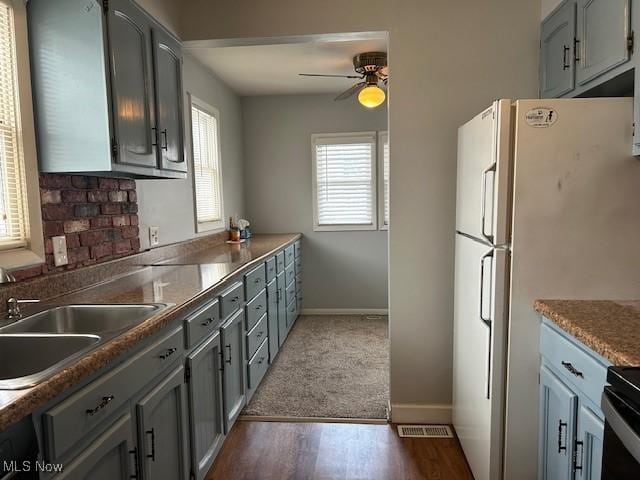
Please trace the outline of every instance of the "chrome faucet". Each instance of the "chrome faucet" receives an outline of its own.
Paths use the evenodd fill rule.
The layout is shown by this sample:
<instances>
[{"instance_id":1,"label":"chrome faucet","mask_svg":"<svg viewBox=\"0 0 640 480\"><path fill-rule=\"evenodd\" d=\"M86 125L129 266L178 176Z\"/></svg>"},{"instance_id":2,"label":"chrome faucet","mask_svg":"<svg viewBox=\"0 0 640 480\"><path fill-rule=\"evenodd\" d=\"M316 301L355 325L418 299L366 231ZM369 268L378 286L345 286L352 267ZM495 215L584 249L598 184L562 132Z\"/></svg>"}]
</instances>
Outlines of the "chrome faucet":
<instances>
[{"instance_id":1,"label":"chrome faucet","mask_svg":"<svg viewBox=\"0 0 640 480\"><path fill-rule=\"evenodd\" d=\"M4 268L0 267L0 284L7 283L11 283L16 282L16 280L14 276Z\"/></svg>"},{"instance_id":2,"label":"chrome faucet","mask_svg":"<svg viewBox=\"0 0 640 480\"><path fill-rule=\"evenodd\" d=\"M7 320L16 321L22 318L22 314L20 310L20 305L25 304L32 304L41 302L37 299L18 299L12 297L7 300L7 311L6 318Z\"/></svg>"}]
</instances>

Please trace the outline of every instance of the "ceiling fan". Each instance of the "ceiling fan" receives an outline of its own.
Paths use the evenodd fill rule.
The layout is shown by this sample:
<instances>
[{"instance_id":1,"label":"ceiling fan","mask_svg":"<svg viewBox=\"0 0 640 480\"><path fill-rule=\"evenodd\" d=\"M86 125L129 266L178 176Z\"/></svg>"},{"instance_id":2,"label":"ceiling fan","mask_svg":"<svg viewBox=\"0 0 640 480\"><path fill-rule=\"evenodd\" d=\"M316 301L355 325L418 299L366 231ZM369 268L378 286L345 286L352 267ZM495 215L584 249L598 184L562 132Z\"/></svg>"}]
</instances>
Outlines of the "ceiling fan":
<instances>
[{"instance_id":1,"label":"ceiling fan","mask_svg":"<svg viewBox=\"0 0 640 480\"><path fill-rule=\"evenodd\" d=\"M388 83L389 75L386 52L364 52L353 57L353 61L354 69L357 75L314 74L306 73L300 73L299 76L318 77L334 77L356 79L362 80L351 87L336 97L336 101L347 99L357 93L359 102L366 107L370 108L374 108L382 104L386 97L385 92L380 86L386 87Z\"/></svg>"}]
</instances>

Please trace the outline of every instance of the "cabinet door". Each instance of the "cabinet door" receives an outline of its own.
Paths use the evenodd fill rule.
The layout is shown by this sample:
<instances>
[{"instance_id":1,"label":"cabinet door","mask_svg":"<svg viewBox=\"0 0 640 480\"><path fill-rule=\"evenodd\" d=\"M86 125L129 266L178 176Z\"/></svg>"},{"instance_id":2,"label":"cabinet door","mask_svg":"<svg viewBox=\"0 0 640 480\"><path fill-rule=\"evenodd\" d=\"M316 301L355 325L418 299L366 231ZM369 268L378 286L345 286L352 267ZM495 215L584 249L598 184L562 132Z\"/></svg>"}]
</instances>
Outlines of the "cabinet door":
<instances>
[{"instance_id":1,"label":"cabinet door","mask_svg":"<svg viewBox=\"0 0 640 480\"><path fill-rule=\"evenodd\" d=\"M578 9L577 54L579 59L576 74L578 84L583 85L600 75L628 61L630 57L628 42L630 34L630 0L578 0Z\"/></svg>"},{"instance_id":2,"label":"cabinet door","mask_svg":"<svg viewBox=\"0 0 640 480\"><path fill-rule=\"evenodd\" d=\"M182 75L182 53L180 44L168 35L156 27L153 31L153 45L155 74L154 79L156 91L156 113L158 133L158 147L160 155L160 166L164 169L186 172L187 168L184 153L184 121Z\"/></svg>"},{"instance_id":3,"label":"cabinet door","mask_svg":"<svg viewBox=\"0 0 640 480\"><path fill-rule=\"evenodd\" d=\"M220 333L216 332L202 345L187 357L187 365L189 370L188 381L188 393L191 445L191 454L192 470L197 480L203 479L211 466L224 440L224 416L222 394L222 374Z\"/></svg>"},{"instance_id":4,"label":"cabinet door","mask_svg":"<svg viewBox=\"0 0 640 480\"><path fill-rule=\"evenodd\" d=\"M127 413L118 420L105 432L93 442L73 460L65 466L63 472L55 478L63 480L72 479L77 480L81 479L102 480L126 480L137 477L137 450L135 446L131 415Z\"/></svg>"},{"instance_id":5,"label":"cabinet door","mask_svg":"<svg viewBox=\"0 0 640 480\"><path fill-rule=\"evenodd\" d=\"M157 167L154 102L153 96L151 28L148 18L131 0L111 0L109 4L108 19L108 29L113 119L117 147L115 160L120 163L151 167Z\"/></svg>"},{"instance_id":6,"label":"cabinet door","mask_svg":"<svg viewBox=\"0 0 640 480\"><path fill-rule=\"evenodd\" d=\"M572 463L574 447L576 411L577 407L577 395L568 387L550 370L546 366L542 366L540 376L540 446L539 453L540 457L539 478L546 480L568 480L573 478Z\"/></svg>"},{"instance_id":7,"label":"cabinet door","mask_svg":"<svg viewBox=\"0 0 640 480\"><path fill-rule=\"evenodd\" d=\"M278 313L278 326L279 346L281 347L286 339L288 331L287 324L286 306L285 297L286 286L285 285L285 274L283 270L282 272L278 274L276 279L277 283L277 293L278 303L277 307Z\"/></svg>"},{"instance_id":8,"label":"cabinet door","mask_svg":"<svg viewBox=\"0 0 640 480\"><path fill-rule=\"evenodd\" d=\"M540 98L548 98L559 97L573 90L575 79L575 65L573 51L576 23L576 6L574 0L565 2L561 7L544 20L541 26L540 51Z\"/></svg>"},{"instance_id":9,"label":"cabinet door","mask_svg":"<svg viewBox=\"0 0 640 480\"><path fill-rule=\"evenodd\" d=\"M184 369L181 365L166 377L136 404L140 453L140 461L142 469L142 478L150 480L163 478L179 480L188 478L187 435L186 396L184 378Z\"/></svg>"},{"instance_id":10,"label":"cabinet door","mask_svg":"<svg viewBox=\"0 0 640 480\"><path fill-rule=\"evenodd\" d=\"M241 309L227 321L221 328L222 335L223 365L223 379L225 434L229 431L245 404L246 400L245 373L244 332L243 328L244 320L244 313Z\"/></svg>"},{"instance_id":11,"label":"cabinet door","mask_svg":"<svg viewBox=\"0 0 640 480\"><path fill-rule=\"evenodd\" d=\"M577 429L576 454L576 461L575 470L577 479L592 480L599 480L601 477L603 448L604 428L604 423L589 407L581 404L578 412Z\"/></svg>"},{"instance_id":12,"label":"cabinet door","mask_svg":"<svg viewBox=\"0 0 640 480\"><path fill-rule=\"evenodd\" d=\"M267 286L268 323L269 353L269 363L273 362L279 350L278 316L278 291L276 278L274 278Z\"/></svg>"}]
</instances>

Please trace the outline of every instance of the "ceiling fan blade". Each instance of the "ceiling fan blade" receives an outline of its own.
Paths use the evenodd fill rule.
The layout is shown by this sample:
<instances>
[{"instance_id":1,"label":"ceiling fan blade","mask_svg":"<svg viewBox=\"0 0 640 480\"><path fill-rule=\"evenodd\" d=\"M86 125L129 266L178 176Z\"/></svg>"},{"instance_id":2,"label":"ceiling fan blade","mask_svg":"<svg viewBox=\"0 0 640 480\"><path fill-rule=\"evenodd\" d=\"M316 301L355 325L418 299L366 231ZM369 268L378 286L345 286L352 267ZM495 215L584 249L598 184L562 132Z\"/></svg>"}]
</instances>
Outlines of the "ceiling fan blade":
<instances>
[{"instance_id":1,"label":"ceiling fan blade","mask_svg":"<svg viewBox=\"0 0 640 480\"><path fill-rule=\"evenodd\" d=\"M360 90L360 89L366 85L366 82L359 82L348 89L339 95L333 100L338 101L346 99L350 97Z\"/></svg>"},{"instance_id":2,"label":"ceiling fan blade","mask_svg":"<svg viewBox=\"0 0 640 480\"><path fill-rule=\"evenodd\" d=\"M364 76L356 75L345 75L323 74L316 74L302 73L297 74L300 76L321 77L332 77L341 78L358 79L362 79L363 77Z\"/></svg>"}]
</instances>

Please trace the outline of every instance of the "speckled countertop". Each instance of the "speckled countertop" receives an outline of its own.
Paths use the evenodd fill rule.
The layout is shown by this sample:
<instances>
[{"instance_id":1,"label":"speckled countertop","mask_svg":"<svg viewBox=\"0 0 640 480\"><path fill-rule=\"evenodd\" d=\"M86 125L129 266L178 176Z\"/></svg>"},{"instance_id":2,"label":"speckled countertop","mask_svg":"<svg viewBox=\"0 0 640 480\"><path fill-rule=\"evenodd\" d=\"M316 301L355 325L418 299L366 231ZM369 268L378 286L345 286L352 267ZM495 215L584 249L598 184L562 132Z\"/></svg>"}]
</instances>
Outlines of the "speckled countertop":
<instances>
[{"instance_id":1,"label":"speckled countertop","mask_svg":"<svg viewBox=\"0 0 640 480\"><path fill-rule=\"evenodd\" d=\"M534 306L535 310L552 321L565 331L593 350L607 359L614 365L635 366L640 366L640 301L580 300L536 300Z\"/></svg>"},{"instance_id":2,"label":"speckled countertop","mask_svg":"<svg viewBox=\"0 0 640 480\"><path fill-rule=\"evenodd\" d=\"M300 238L300 234L274 234L270 235L256 235L248 242L237 245L224 244L171 259L163 265L145 266L132 266L126 274L80 291L50 299L46 303L59 304L82 303L169 303L173 305L98 347L66 368L32 388L17 390L0 390L0 431L34 412L61 393L77 384L118 357L136 346L139 342L157 332L173 322L225 286L226 281L249 270L270 255Z\"/></svg>"}]
</instances>

